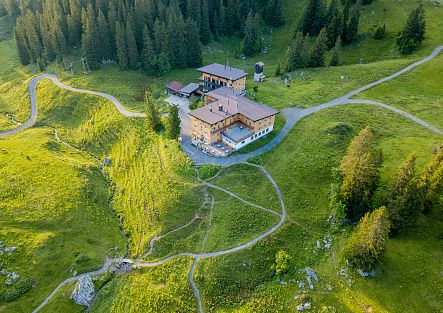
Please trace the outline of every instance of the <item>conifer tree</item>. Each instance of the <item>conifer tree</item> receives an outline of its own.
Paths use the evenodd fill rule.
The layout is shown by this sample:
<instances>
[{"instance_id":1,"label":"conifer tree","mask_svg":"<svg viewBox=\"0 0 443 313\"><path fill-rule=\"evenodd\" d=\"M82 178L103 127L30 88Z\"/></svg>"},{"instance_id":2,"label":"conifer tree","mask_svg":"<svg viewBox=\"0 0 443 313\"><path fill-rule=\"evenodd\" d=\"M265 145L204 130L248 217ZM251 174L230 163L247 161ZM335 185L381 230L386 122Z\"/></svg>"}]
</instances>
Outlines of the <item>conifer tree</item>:
<instances>
[{"instance_id":1,"label":"conifer tree","mask_svg":"<svg viewBox=\"0 0 443 313\"><path fill-rule=\"evenodd\" d=\"M146 128L147 130L156 132L160 130L161 130L162 127L159 113L158 113L155 102L149 92L146 92L145 95L146 117L146 122L145 120Z\"/></svg>"},{"instance_id":2,"label":"conifer tree","mask_svg":"<svg viewBox=\"0 0 443 313\"><path fill-rule=\"evenodd\" d=\"M440 147L436 152L432 159L426 166L420 178L419 186L424 194L424 208L426 213L438 206L440 199L440 197L443 193L443 147Z\"/></svg>"},{"instance_id":3,"label":"conifer tree","mask_svg":"<svg viewBox=\"0 0 443 313\"><path fill-rule=\"evenodd\" d=\"M343 32L343 18L340 12L337 11L335 15L333 16L331 21L328 23L326 27L327 45L329 49L333 47L334 47L338 37L340 37Z\"/></svg>"},{"instance_id":4,"label":"conifer tree","mask_svg":"<svg viewBox=\"0 0 443 313\"><path fill-rule=\"evenodd\" d=\"M389 184L386 200L386 205L392 225L392 231L395 233L400 233L404 228L413 224L416 220L418 216L423 210L423 197L418 186L418 182L416 174L416 159L415 154L411 154L399 169L393 181Z\"/></svg>"},{"instance_id":5,"label":"conifer tree","mask_svg":"<svg viewBox=\"0 0 443 313\"><path fill-rule=\"evenodd\" d=\"M264 11L264 20L267 25L271 26L276 27L280 26L284 24L283 11L283 1L281 0L268 0Z\"/></svg>"},{"instance_id":6,"label":"conifer tree","mask_svg":"<svg viewBox=\"0 0 443 313\"><path fill-rule=\"evenodd\" d=\"M354 221L371 209L371 201L379 182L380 170L382 159L381 151L374 149L374 136L369 127L366 127L352 140L342 161L340 167L340 173L342 177L342 183L338 194L339 199L344 205L346 209L346 216Z\"/></svg>"},{"instance_id":7,"label":"conifer tree","mask_svg":"<svg viewBox=\"0 0 443 313\"><path fill-rule=\"evenodd\" d=\"M313 47L312 50L308 63L309 67L323 67L325 64L325 56L327 49L327 40L326 33L325 29L322 29L319 34Z\"/></svg>"},{"instance_id":8,"label":"conifer tree","mask_svg":"<svg viewBox=\"0 0 443 313\"><path fill-rule=\"evenodd\" d=\"M26 40L25 36L25 32L24 30L20 28L19 20L17 20L16 28L14 30L15 40L19 58L20 62L24 65L28 65L29 64L31 60L30 53Z\"/></svg>"},{"instance_id":9,"label":"conifer tree","mask_svg":"<svg viewBox=\"0 0 443 313\"><path fill-rule=\"evenodd\" d=\"M310 0L303 14L299 25L298 30L302 31L305 35L308 34L312 36L318 35L320 31L324 25L324 5L323 0Z\"/></svg>"},{"instance_id":10,"label":"conifer tree","mask_svg":"<svg viewBox=\"0 0 443 313\"><path fill-rule=\"evenodd\" d=\"M71 0L69 1L70 13L67 18L68 36L68 42L70 46L74 46L78 45L81 39L82 24L81 21L81 9L80 5L79 0Z\"/></svg>"},{"instance_id":11,"label":"conifer tree","mask_svg":"<svg viewBox=\"0 0 443 313\"><path fill-rule=\"evenodd\" d=\"M260 51L260 28L258 15L254 14L253 11L250 11L247 18L245 25L245 35L243 53L247 56L251 56Z\"/></svg>"},{"instance_id":12,"label":"conifer tree","mask_svg":"<svg viewBox=\"0 0 443 313\"><path fill-rule=\"evenodd\" d=\"M375 265L379 262L385 250L391 224L388 217L388 213L386 207L382 207L366 214L360 221L357 227L348 240L344 249L343 254L344 258L348 261L351 267L367 271L373 269Z\"/></svg>"},{"instance_id":13,"label":"conifer tree","mask_svg":"<svg viewBox=\"0 0 443 313\"><path fill-rule=\"evenodd\" d=\"M105 59L110 59L112 56L112 54L110 42L111 38L109 33L109 29L105 16L101 10L99 12L97 21L98 25L98 31L99 39L101 47L101 57Z\"/></svg>"},{"instance_id":14,"label":"conifer tree","mask_svg":"<svg viewBox=\"0 0 443 313\"><path fill-rule=\"evenodd\" d=\"M349 43L354 42L357 38L358 34L359 22L361 8L360 1L356 4L356 5L352 7L350 14L350 19L349 21L346 25L344 29L343 39L345 43Z\"/></svg>"},{"instance_id":15,"label":"conifer tree","mask_svg":"<svg viewBox=\"0 0 443 313\"><path fill-rule=\"evenodd\" d=\"M101 46L99 38L96 19L94 10L92 4L88 4L87 10L83 12L83 24L82 45L82 49L83 55L87 60L90 68L95 69L99 67L101 60Z\"/></svg>"},{"instance_id":16,"label":"conifer tree","mask_svg":"<svg viewBox=\"0 0 443 313\"><path fill-rule=\"evenodd\" d=\"M179 115L179 110L177 106L173 105L170 108L168 117L167 122L167 126L166 130L167 132L167 137L170 139L177 139L180 135L181 128L180 127L180 123L181 123Z\"/></svg>"},{"instance_id":17,"label":"conifer tree","mask_svg":"<svg viewBox=\"0 0 443 313\"><path fill-rule=\"evenodd\" d=\"M201 24L200 29L201 41L206 44L207 43L211 40L211 35L212 37L210 26L209 19L210 21L209 14L209 9L208 0L201 0Z\"/></svg>"},{"instance_id":18,"label":"conifer tree","mask_svg":"<svg viewBox=\"0 0 443 313\"><path fill-rule=\"evenodd\" d=\"M123 26L122 26L120 22L117 22L116 27L116 39L117 57L120 68L121 69L123 70L128 68L128 54L126 45L125 30Z\"/></svg>"},{"instance_id":19,"label":"conifer tree","mask_svg":"<svg viewBox=\"0 0 443 313\"><path fill-rule=\"evenodd\" d=\"M425 31L425 23L424 8L421 2L420 5L416 9L411 12L406 23L402 31L398 34L397 41L397 46L401 53L405 54L409 54L418 49L421 43L424 39Z\"/></svg>"},{"instance_id":20,"label":"conifer tree","mask_svg":"<svg viewBox=\"0 0 443 313\"><path fill-rule=\"evenodd\" d=\"M307 46L306 39L300 30L296 35L295 39L294 39L289 51L289 55L286 66L286 71L289 72L294 71L295 69L307 67Z\"/></svg>"},{"instance_id":21,"label":"conifer tree","mask_svg":"<svg viewBox=\"0 0 443 313\"><path fill-rule=\"evenodd\" d=\"M341 43L341 39L339 36L336 41L335 45L332 52L332 56L330 62L330 66L336 66L340 65L340 55Z\"/></svg>"},{"instance_id":22,"label":"conifer tree","mask_svg":"<svg viewBox=\"0 0 443 313\"><path fill-rule=\"evenodd\" d=\"M126 45L128 62L128 66L131 68L135 68L138 60L138 55L136 41L132 28L131 23L127 22L126 29Z\"/></svg>"},{"instance_id":23,"label":"conifer tree","mask_svg":"<svg viewBox=\"0 0 443 313\"><path fill-rule=\"evenodd\" d=\"M201 44L199 38L200 38L197 25L191 18L186 21L186 27L185 38L188 38L185 42L186 48L186 67L197 67L201 65L202 61L202 51Z\"/></svg>"},{"instance_id":24,"label":"conifer tree","mask_svg":"<svg viewBox=\"0 0 443 313\"><path fill-rule=\"evenodd\" d=\"M155 58L156 58L154 46L147 26L145 25L143 33L144 42L143 43L142 58L142 62L145 70L148 74L149 75L154 75L155 73L155 66L153 62L155 62Z\"/></svg>"}]
</instances>

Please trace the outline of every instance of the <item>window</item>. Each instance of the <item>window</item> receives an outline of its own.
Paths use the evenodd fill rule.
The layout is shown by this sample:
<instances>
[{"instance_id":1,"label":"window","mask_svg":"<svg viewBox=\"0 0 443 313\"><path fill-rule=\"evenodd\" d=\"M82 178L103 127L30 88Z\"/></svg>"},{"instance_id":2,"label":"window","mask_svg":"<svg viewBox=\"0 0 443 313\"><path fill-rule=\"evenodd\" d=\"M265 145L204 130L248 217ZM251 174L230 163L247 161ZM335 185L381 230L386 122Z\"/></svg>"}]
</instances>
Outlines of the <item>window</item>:
<instances>
[{"instance_id":1,"label":"window","mask_svg":"<svg viewBox=\"0 0 443 313\"><path fill-rule=\"evenodd\" d=\"M244 144L245 142L246 141L242 141L241 144Z\"/></svg>"}]
</instances>

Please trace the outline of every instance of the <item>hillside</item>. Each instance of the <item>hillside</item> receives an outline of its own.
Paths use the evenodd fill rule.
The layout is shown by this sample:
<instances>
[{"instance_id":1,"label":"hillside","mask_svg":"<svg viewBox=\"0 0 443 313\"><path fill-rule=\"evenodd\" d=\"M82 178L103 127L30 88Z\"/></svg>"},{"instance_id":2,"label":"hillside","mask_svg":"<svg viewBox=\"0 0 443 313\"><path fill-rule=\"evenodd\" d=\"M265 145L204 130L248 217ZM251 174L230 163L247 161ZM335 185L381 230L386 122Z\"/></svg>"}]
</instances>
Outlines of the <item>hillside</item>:
<instances>
[{"instance_id":1,"label":"hillside","mask_svg":"<svg viewBox=\"0 0 443 313\"><path fill-rule=\"evenodd\" d=\"M164 129L156 133L148 130L143 118L127 117L120 114L113 103L101 97L61 89L49 80L43 80L37 85L38 121L34 126L18 134L0 139L0 249L15 247L13 253L0 253L0 269L21 275L12 287L7 285L8 275L0 275L0 312L28 312L34 310L64 280L101 268L107 259L125 257L133 262L113 273L101 274L94 282L96 297L87 312L296 312L297 304L311 302L310 312L439 312L443 306L442 249L442 205L419 217L418 221L403 234L388 239L386 252L377 268L375 277L362 277L347 266L342 256L344 247L355 225L334 220L329 206L333 169L338 167L352 138L369 124L374 133L376 145L383 153L379 193L386 189L397 169L410 153L416 151L418 171L422 170L443 140L441 135L391 110L363 103L346 104L321 110L298 121L276 147L244 163L227 166L205 165L196 166L177 141L166 138ZM427 37L415 53L405 56L396 51L395 38L417 1L378 0L364 7L361 13L358 41L343 47L340 53L342 66L302 69L281 77L274 76L278 64L283 64L295 30L307 1L284 0L285 24L276 28L264 27L263 40L269 52L238 59L238 49L243 40L235 35L205 44L202 49L203 63L226 63L252 73L255 62L264 61L267 80L258 85L249 74L247 84L250 96L277 109L312 108L393 73L426 56L443 43L443 8L430 1L425 3ZM143 92L149 90L161 111L166 112L164 85L174 79L186 84L199 78L195 68L173 69L157 77L148 75L141 69L121 69L117 64L105 64L85 76L80 61L81 51L76 47L66 58L65 62L74 62L74 74L64 69L59 59L47 64L46 72L56 74L63 83L75 87L104 92L117 98L128 110L144 112ZM356 95L353 99L374 100L404 111L443 130L443 51L436 57L406 73ZM14 128L28 119L30 114L28 84L32 77L40 74L37 64L21 66L11 31L15 20L8 16L0 18L0 132ZM70 297L76 282L68 282L55 294L39 312L85 312ZM289 256L288 269L282 277L275 274L276 256L281 250ZM372 39L373 26L386 24L387 37L382 40ZM282 113L274 137L280 131L290 116ZM313 288L309 287L307 268L315 272L318 280L312 278ZM265 139L251 150L270 141L273 137Z\"/></svg>"}]
</instances>

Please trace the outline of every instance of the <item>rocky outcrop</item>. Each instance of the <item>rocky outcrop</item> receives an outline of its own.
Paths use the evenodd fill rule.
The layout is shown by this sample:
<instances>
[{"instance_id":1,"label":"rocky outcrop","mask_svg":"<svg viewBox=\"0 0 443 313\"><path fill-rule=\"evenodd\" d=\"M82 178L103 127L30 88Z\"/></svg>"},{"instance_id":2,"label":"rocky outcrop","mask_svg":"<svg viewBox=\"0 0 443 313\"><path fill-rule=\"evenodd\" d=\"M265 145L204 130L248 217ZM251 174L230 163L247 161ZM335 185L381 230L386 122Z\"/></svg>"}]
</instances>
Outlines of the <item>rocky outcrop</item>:
<instances>
[{"instance_id":1,"label":"rocky outcrop","mask_svg":"<svg viewBox=\"0 0 443 313\"><path fill-rule=\"evenodd\" d=\"M91 303L94 297L95 293L94 286L91 277L88 275L84 276L82 276L78 281L76 286L73 292L72 291L71 299L74 299L75 302L80 305L89 306Z\"/></svg>"}]
</instances>

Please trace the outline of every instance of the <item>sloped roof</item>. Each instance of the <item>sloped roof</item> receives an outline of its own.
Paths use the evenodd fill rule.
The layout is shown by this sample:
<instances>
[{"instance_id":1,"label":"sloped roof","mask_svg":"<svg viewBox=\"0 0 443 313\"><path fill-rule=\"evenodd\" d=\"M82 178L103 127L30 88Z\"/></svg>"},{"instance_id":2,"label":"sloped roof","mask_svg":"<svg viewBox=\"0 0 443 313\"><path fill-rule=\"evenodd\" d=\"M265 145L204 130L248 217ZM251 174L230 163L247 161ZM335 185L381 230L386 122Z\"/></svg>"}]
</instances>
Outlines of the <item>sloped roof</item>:
<instances>
[{"instance_id":1,"label":"sloped roof","mask_svg":"<svg viewBox=\"0 0 443 313\"><path fill-rule=\"evenodd\" d=\"M212 125L224 120L229 117L239 113L252 120L256 121L278 114L279 111L265 105L259 104L242 96L236 95L233 89L227 87L223 87L214 91L207 93L208 96L217 100L188 114L192 116Z\"/></svg>"},{"instance_id":2,"label":"sloped roof","mask_svg":"<svg viewBox=\"0 0 443 313\"><path fill-rule=\"evenodd\" d=\"M234 81L239 79L248 75L249 74L240 69L234 68L229 66L216 63L214 63L197 69L197 71L203 72L230 80Z\"/></svg>"},{"instance_id":3,"label":"sloped roof","mask_svg":"<svg viewBox=\"0 0 443 313\"><path fill-rule=\"evenodd\" d=\"M179 91L184 87L184 85L176 81L174 81L169 83L165 86L170 89L178 92Z\"/></svg>"},{"instance_id":4,"label":"sloped roof","mask_svg":"<svg viewBox=\"0 0 443 313\"><path fill-rule=\"evenodd\" d=\"M194 83L189 83L189 84L180 89L179 91L183 93L190 94L194 92L201 87L199 86L201 85Z\"/></svg>"}]
</instances>

